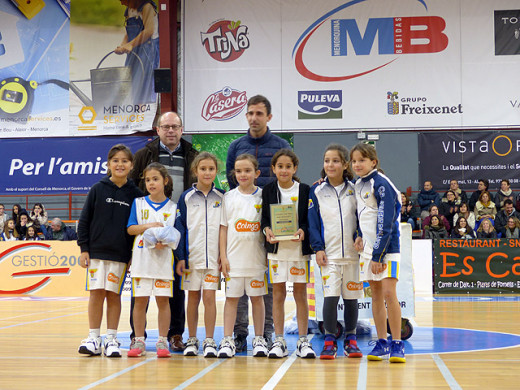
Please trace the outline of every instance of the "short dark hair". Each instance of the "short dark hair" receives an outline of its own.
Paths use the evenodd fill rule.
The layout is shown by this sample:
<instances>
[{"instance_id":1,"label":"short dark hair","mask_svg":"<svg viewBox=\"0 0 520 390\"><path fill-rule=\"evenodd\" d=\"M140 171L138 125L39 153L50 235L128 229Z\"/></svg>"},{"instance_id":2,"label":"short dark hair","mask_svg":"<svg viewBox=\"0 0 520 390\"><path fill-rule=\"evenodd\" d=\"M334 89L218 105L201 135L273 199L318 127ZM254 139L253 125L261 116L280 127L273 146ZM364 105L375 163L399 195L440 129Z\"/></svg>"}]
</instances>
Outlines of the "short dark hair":
<instances>
[{"instance_id":1,"label":"short dark hair","mask_svg":"<svg viewBox=\"0 0 520 390\"><path fill-rule=\"evenodd\" d=\"M504 200L503 204L505 205L503 206L508 205L513 205L513 201L510 199L506 199L507 200Z\"/></svg>"},{"instance_id":2,"label":"short dark hair","mask_svg":"<svg viewBox=\"0 0 520 390\"><path fill-rule=\"evenodd\" d=\"M262 103L266 106L267 115L271 115L271 104L267 98L265 96L261 95L255 95L249 99L247 103L247 107L258 104Z\"/></svg>"},{"instance_id":3,"label":"short dark hair","mask_svg":"<svg viewBox=\"0 0 520 390\"><path fill-rule=\"evenodd\" d=\"M489 187L489 180L485 179L479 179L479 182L485 183L484 184L486 188L486 191Z\"/></svg>"}]
</instances>

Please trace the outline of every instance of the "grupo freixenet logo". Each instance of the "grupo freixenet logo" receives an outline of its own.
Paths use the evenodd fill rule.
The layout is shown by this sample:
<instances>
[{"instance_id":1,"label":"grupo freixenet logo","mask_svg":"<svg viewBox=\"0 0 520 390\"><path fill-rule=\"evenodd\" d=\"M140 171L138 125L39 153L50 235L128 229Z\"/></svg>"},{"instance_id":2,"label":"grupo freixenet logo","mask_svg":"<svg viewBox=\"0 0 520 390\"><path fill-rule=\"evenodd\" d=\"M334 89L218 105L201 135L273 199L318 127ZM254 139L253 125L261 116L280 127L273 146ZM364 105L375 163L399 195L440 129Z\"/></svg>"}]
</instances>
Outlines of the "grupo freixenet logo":
<instances>
[{"instance_id":1,"label":"grupo freixenet logo","mask_svg":"<svg viewBox=\"0 0 520 390\"><path fill-rule=\"evenodd\" d=\"M520 9L514 10L495 10L494 13L495 39L495 55L520 55Z\"/></svg>"},{"instance_id":2,"label":"grupo freixenet logo","mask_svg":"<svg viewBox=\"0 0 520 390\"><path fill-rule=\"evenodd\" d=\"M14 246L0 253L0 265L3 261L10 262L12 266L17 267L21 269L34 268L29 270L11 273L10 278L20 280L18 287L7 290L0 288L0 295L11 294L26 294L33 293L42 288L50 282L52 277L58 275L69 275L71 270L70 266L77 264L77 258L64 256L67 258L58 257L52 253L52 246L49 244L31 241ZM35 277L40 279L34 281Z\"/></svg>"},{"instance_id":3,"label":"grupo freixenet logo","mask_svg":"<svg viewBox=\"0 0 520 390\"><path fill-rule=\"evenodd\" d=\"M246 92L233 89L229 87L224 87L223 89L208 96L203 105L201 115L206 121L213 120L221 121L224 120L228 120L236 116L243 110L247 103L247 99Z\"/></svg>"},{"instance_id":4,"label":"grupo freixenet logo","mask_svg":"<svg viewBox=\"0 0 520 390\"><path fill-rule=\"evenodd\" d=\"M298 119L342 119L342 90L324 90L322 91L298 91Z\"/></svg>"},{"instance_id":5,"label":"grupo freixenet logo","mask_svg":"<svg viewBox=\"0 0 520 390\"><path fill-rule=\"evenodd\" d=\"M241 21L222 20L214 23L205 33L201 31L201 40L209 55L214 59L220 62L230 62L239 58L250 45L248 37L248 27L241 24Z\"/></svg>"},{"instance_id":6,"label":"grupo freixenet logo","mask_svg":"<svg viewBox=\"0 0 520 390\"><path fill-rule=\"evenodd\" d=\"M463 114L462 103L457 104L439 105L433 104L429 102L427 97L422 96L408 97L403 97L399 98L399 93L396 91L388 91L386 95L387 97L387 115L438 115Z\"/></svg>"},{"instance_id":7,"label":"grupo freixenet logo","mask_svg":"<svg viewBox=\"0 0 520 390\"><path fill-rule=\"evenodd\" d=\"M304 77L313 81L326 82L333 82L347 80L365 75L387 66L399 58L394 55L437 53L446 49L449 41L447 35L443 32L446 26L445 20L438 16L382 17L378 15L361 24L355 19L332 19L335 14L346 9L371 0L352 0L333 9L315 21L301 34L293 48L292 55L297 71ZM318 70L313 71L305 64L303 56L305 48L314 33L329 20L331 29L330 34L330 59L339 57L354 56L381 56L381 63L375 67L372 65L365 70L354 73L333 76L324 74ZM378 53L371 53L377 36ZM425 0L416 0L427 10L427 6ZM364 32L361 31L360 26L366 24ZM348 63L342 63L342 68L348 67Z\"/></svg>"}]
</instances>

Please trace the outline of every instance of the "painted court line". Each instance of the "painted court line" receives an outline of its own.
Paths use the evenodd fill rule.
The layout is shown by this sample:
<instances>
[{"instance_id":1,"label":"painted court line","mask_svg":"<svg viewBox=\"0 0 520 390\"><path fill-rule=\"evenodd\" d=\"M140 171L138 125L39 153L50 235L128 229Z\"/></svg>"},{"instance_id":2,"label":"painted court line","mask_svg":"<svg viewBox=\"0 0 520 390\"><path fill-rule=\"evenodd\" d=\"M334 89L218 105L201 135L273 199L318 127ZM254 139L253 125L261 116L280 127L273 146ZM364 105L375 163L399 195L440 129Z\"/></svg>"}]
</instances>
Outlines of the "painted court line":
<instances>
[{"instance_id":1,"label":"painted court line","mask_svg":"<svg viewBox=\"0 0 520 390\"><path fill-rule=\"evenodd\" d=\"M118 372L107 377L101 379L88 385L81 388L78 390L86 390L107 382L122 375L151 361L158 359L155 357L151 358L149 358L134 365Z\"/></svg>"},{"instance_id":2,"label":"painted court line","mask_svg":"<svg viewBox=\"0 0 520 390\"><path fill-rule=\"evenodd\" d=\"M361 360L359 368L358 377L357 390L365 390L367 387L367 359L364 355Z\"/></svg>"},{"instance_id":3,"label":"painted court line","mask_svg":"<svg viewBox=\"0 0 520 390\"><path fill-rule=\"evenodd\" d=\"M269 390L274 389L281 379L282 379L296 359L296 350L291 355L279 368L270 379L262 388L262 390ZM314 337L314 333L308 337L309 341Z\"/></svg>"},{"instance_id":4,"label":"painted court line","mask_svg":"<svg viewBox=\"0 0 520 390\"><path fill-rule=\"evenodd\" d=\"M226 361L226 359L219 359L214 363L204 369L197 374L186 381L182 383L178 386L173 389L175 390L179 390L187 388L190 385L201 378L208 373L218 366Z\"/></svg>"},{"instance_id":5,"label":"painted court line","mask_svg":"<svg viewBox=\"0 0 520 390\"><path fill-rule=\"evenodd\" d=\"M459 385L442 359L438 354L432 354L432 357L434 361L438 367L441 373L452 390L462 390L462 387Z\"/></svg>"},{"instance_id":6,"label":"painted court line","mask_svg":"<svg viewBox=\"0 0 520 390\"><path fill-rule=\"evenodd\" d=\"M72 316L85 313L85 310L81 312L73 313L65 315L54 317L47 318L33 321L25 322L20 323L6 326L0 327L0 330L7 329L15 327L20 326L37 323L51 320L56 319Z\"/></svg>"},{"instance_id":7,"label":"painted court line","mask_svg":"<svg viewBox=\"0 0 520 390\"><path fill-rule=\"evenodd\" d=\"M62 308L60 309L51 310L47 311L35 312L30 312L26 314L17 315L17 316L8 317L0 318L0 321L4 321L11 320L16 318L32 316L40 314L46 314L60 311L64 311L68 310ZM82 308L85 306L83 305L79 305L74 307L70 307L67 309L73 309Z\"/></svg>"}]
</instances>

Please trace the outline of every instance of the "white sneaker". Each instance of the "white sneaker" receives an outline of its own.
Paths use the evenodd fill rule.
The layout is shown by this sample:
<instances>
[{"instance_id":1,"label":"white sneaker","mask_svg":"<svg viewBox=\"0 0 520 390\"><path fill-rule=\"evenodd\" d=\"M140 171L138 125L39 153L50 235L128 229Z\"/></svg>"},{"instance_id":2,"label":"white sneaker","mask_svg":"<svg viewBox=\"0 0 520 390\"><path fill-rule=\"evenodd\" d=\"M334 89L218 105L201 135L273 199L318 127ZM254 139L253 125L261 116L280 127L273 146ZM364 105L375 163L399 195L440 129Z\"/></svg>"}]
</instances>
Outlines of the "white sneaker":
<instances>
[{"instance_id":1,"label":"white sneaker","mask_svg":"<svg viewBox=\"0 0 520 390\"><path fill-rule=\"evenodd\" d=\"M197 338L195 337L190 337L187 341L186 343L186 347L183 353L185 357L186 356L196 356L198 355L199 347L199 342Z\"/></svg>"},{"instance_id":2,"label":"white sneaker","mask_svg":"<svg viewBox=\"0 0 520 390\"><path fill-rule=\"evenodd\" d=\"M89 337L86 339L82 340L80 347L79 346L78 351L80 354L84 354L92 356L96 355L100 355L102 350L101 345L102 342L101 337L93 338Z\"/></svg>"},{"instance_id":3,"label":"white sneaker","mask_svg":"<svg viewBox=\"0 0 520 390\"><path fill-rule=\"evenodd\" d=\"M287 344L286 343L285 339L282 337L276 337L276 338L270 350L269 349L268 357L271 358L280 358L288 356Z\"/></svg>"},{"instance_id":4,"label":"white sneaker","mask_svg":"<svg viewBox=\"0 0 520 390\"><path fill-rule=\"evenodd\" d=\"M235 344L232 337L230 336L229 336L222 338L217 357L220 358L230 358L235 356Z\"/></svg>"},{"instance_id":5,"label":"white sneaker","mask_svg":"<svg viewBox=\"0 0 520 390\"><path fill-rule=\"evenodd\" d=\"M266 357L268 354L267 343L263 336L256 336L253 340L253 357Z\"/></svg>"},{"instance_id":6,"label":"white sneaker","mask_svg":"<svg viewBox=\"0 0 520 390\"><path fill-rule=\"evenodd\" d=\"M213 358L217 357L217 347L216 343L213 338L206 338L203 342L203 353L205 358Z\"/></svg>"},{"instance_id":7,"label":"white sneaker","mask_svg":"<svg viewBox=\"0 0 520 390\"><path fill-rule=\"evenodd\" d=\"M105 356L110 357L121 357L120 342L118 342L117 337L110 336L106 336L104 340L104 352Z\"/></svg>"},{"instance_id":8,"label":"white sneaker","mask_svg":"<svg viewBox=\"0 0 520 390\"><path fill-rule=\"evenodd\" d=\"M296 356L303 358L315 359L316 355L316 354L312 348L312 346L308 339L303 336L298 339L296 349Z\"/></svg>"}]
</instances>

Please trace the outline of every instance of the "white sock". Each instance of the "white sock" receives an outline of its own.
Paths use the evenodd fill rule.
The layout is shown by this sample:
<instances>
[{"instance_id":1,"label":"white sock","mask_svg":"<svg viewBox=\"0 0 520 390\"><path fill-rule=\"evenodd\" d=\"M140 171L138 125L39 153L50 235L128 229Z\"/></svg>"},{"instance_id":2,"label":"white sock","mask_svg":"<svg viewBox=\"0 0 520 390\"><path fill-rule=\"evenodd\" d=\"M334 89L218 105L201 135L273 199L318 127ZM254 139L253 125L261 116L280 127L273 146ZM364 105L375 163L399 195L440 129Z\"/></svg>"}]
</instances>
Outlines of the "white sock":
<instances>
[{"instance_id":1,"label":"white sock","mask_svg":"<svg viewBox=\"0 0 520 390\"><path fill-rule=\"evenodd\" d=\"M96 338L100 337L100 330L99 328L97 329L89 329L89 337L92 338Z\"/></svg>"},{"instance_id":2,"label":"white sock","mask_svg":"<svg viewBox=\"0 0 520 390\"><path fill-rule=\"evenodd\" d=\"M107 329L107 337L116 338L117 338L117 329Z\"/></svg>"},{"instance_id":3,"label":"white sock","mask_svg":"<svg viewBox=\"0 0 520 390\"><path fill-rule=\"evenodd\" d=\"M166 336L158 336L158 342L162 342L167 343L168 341Z\"/></svg>"}]
</instances>

